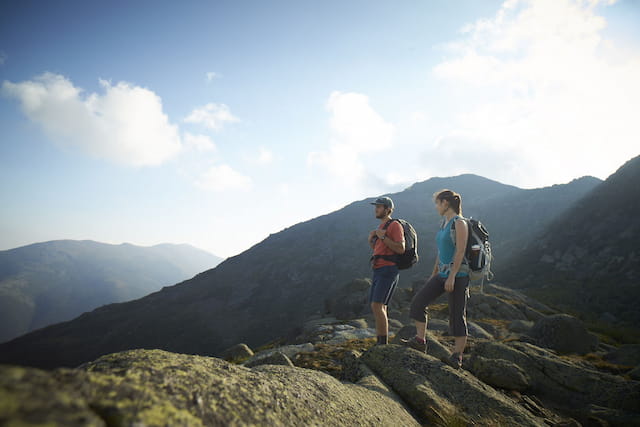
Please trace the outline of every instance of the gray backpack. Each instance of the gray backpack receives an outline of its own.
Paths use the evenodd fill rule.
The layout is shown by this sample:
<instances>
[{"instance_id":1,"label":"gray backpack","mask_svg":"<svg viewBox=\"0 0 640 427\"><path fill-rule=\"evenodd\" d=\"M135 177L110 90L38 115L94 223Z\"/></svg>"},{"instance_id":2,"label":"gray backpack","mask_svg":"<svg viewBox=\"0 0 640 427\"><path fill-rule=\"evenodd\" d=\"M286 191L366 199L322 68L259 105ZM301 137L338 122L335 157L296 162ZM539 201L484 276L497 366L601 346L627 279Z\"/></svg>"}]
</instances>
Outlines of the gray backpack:
<instances>
[{"instance_id":1,"label":"gray backpack","mask_svg":"<svg viewBox=\"0 0 640 427\"><path fill-rule=\"evenodd\" d=\"M494 276L490 268L493 257L489 240L489 234L485 226L478 220L471 217L466 218L459 214L459 216L467 225L469 232L463 260L463 264L464 270L461 266L461 271L466 271L472 281L481 279L480 290L482 293L484 278L491 281ZM454 245L456 241L455 230L455 220L451 226L450 234Z\"/></svg>"}]
</instances>

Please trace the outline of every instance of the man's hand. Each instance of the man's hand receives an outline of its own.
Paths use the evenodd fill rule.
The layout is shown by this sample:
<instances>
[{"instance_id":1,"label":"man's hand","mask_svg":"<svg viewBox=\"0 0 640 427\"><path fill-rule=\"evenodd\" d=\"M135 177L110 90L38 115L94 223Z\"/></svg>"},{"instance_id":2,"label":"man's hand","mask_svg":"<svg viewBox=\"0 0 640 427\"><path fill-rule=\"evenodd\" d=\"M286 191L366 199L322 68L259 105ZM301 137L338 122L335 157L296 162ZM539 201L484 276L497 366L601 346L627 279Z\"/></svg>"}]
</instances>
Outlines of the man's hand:
<instances>
[{"instance_id":1,"label":"man's hand","mask_svg":"<svg viewBox=\"0 0 640 427\"><path fill-rule=\"evenodd\" d=\"M449 274L445 282L444 288L446 292L453 292L454 289L455 275Z\"/></svg>"},{"instance_id":2,"label":"man's hand","mask_svg":"<svg viewBox=\"0 0 640 427\"><path fill-rule=\"evenodd\" d=\"M376 230L374 230L374 231L378 238L381 238L386 234L386 230L378 229Z\"/></svg>"},{"instance_id":3,"label":"man's hand","mask_svg":"<svg viewBox=\"0 0 640 427\"><path fill-rule=\"evenodd\" d=\"M368 237L368 241L371 242L376 233L376 230L372 230L372 232L371 230Z\"/></svg>"}]
</instances>

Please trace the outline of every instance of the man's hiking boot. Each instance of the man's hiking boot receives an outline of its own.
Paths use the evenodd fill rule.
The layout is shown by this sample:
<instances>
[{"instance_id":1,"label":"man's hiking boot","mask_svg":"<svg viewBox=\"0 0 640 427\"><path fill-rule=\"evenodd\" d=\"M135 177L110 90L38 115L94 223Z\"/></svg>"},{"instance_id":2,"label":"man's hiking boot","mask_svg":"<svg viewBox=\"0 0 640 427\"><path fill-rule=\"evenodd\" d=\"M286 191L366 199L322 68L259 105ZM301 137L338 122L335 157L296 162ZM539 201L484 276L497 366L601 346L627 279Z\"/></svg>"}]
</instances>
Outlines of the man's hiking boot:
<instances>
[{"instance_id":1,"label":"man's hiking boot","mask_svg":"<svg viewBox=\"0 0 640 427\"><path fill-rule=\"evenodd\" d=\"M449 364L456 369L460 369L462 366L463 361L462 354L460 353L454 352L453 354L452 352L449 362Z\"/></svg>"},{"instance_id":2,"label":"man's hiking boot","mask_svg":"<svg viewBox=\"0 0 640 427\"><path fill-rule=\"evenodd\" d=\"M417 338L415 335L408 339L400 339L401 344L425 353L427 353L427 342L420 342Z\"/></svg>"}]
</instances>

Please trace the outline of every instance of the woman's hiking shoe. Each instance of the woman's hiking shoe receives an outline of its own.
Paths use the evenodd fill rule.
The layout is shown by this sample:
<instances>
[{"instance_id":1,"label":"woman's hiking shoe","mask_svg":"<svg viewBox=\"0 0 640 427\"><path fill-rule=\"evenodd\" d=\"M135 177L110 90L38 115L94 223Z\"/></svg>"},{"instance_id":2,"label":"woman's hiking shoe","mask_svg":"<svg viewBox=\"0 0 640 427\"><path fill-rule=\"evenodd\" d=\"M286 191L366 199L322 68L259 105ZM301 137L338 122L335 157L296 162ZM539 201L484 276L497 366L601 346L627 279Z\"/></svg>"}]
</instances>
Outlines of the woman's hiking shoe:
<instances>
[{"instance_id":1,"label":"woman's hiking shoe","mask_svg":"<svg viewBox=\"0 0 640 427\"><path fill-rule=\"evenodd\" d=\"M408 339L400 339L401 344L425 353L427 352L427 344L426 340L422 342L418 340L417 335L416 337L415 335Z\"/></svg>"},{"instance_id":2,"label":"woman's hiking shoe","mask_svg":"<svg viewBox=\"0 0 640 427\"><path fill-rule=\"evenodd\" d=\"M455 368L456 369L460 369L462 366L463 359L462 358L462 354L460 353L454 352L451 356L449 361L451 366Z\"/></svg>"}]
</instances>

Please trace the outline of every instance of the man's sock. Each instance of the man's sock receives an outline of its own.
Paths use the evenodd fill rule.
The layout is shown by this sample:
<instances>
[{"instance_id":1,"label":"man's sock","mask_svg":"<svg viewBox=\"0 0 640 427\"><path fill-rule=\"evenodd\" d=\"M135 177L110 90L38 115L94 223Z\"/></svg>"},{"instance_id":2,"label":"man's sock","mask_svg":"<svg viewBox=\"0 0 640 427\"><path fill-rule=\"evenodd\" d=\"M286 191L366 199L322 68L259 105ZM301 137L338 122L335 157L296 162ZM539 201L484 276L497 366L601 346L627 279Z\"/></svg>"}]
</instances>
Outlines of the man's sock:
<instances>
[{"instance_id":1,"label":"man's sock","mask_svg":"<svg viewBox=\"0 0 640 427\"><path fill-rule=\"evenodd\" d=\"M386 335L378 335L377 338L377 344L388 344L388 336Z\"/></svg>"},{"instance_id":2,"label":"man's sock","mask_svg":"<svg viewBox=\"0 0 640 427\"><path fill-rule=\"evenodd\" d=\"M426 339L424 338L422 338L416 335L416 340L421 343L425 343L426 341Z\"/></svg>"}]
</instances>

